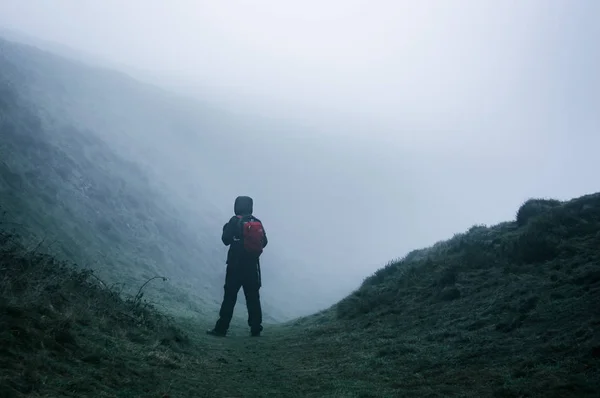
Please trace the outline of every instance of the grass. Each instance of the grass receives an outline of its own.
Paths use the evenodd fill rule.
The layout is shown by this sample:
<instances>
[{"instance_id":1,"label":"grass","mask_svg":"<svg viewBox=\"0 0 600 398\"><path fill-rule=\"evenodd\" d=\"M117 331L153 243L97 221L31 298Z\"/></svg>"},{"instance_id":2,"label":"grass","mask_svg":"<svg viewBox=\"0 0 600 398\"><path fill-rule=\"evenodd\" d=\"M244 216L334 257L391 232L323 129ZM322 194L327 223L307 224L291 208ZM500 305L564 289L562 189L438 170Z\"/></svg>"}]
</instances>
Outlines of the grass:
<instances>
[{"instance_id":1,"label":"grass","mask_svg":"<svg viewBox=\"0 0 600 398\"><path fill-rule=\"evenodd\" d=\"M89 270L82 270L57 261L51 256L28 251L9 234L0 235L1 252L0 275L0 366L4 370L0 379L0 395L9 397L16 396L114 396L115 386L121 391L126 391L132 379L143 380L149 389L161 389L160 368L176 366L173 359L189 344L189 338L168 318L139 297L124 298L114 290L109 288Z\"/></svg>"},{"instance_id":2,"label":"grass","mask_svg":"<svg viewBox=\"0 0 600 398\"><path fill-rule=\"evenodd\" d=\"M388 335L388 341L366 343L373 352L379 348L384 368L395 368L398 375L402 374L402 385L416 388L421 377L429 382L418 387L420 394L427 395L429 389L456 394L467 391L478 396L596 396L599 392L600 310L600 194L594 194L563 203L553 203L524 222L508 222L490 228L476 226L466 233L428 249L411 253L403 260L392 263L365 280L362 287L336 306L336 316L342 322L353 325L365 335L370 330L374 336ZM407 373L398 372L398 366L406 367ZM532 200L523 205L531 207Z\"/></svg>"},{"instance_id":3,"label":"grass","mask_svg":"<svg viewBox=\"0 0 600 398\"><path fill-rule=\"evenodd\" d=\"M267 325L262 338L249 338L242 322L237 322L228 338L211 338L203 332L212 323L203 318L170 318L134 297L123 296L99 282L89 271L79 271L48 256L26 250L9 235L2 235L0 298L1 330L0 340L1 392L5 397L270 397L597 397L600 393L600 310L600 193L553 205L523 223L507 222L492 227L476 226L452 239L412 253L371 275L357 291L326 311L280 325ZM551 255L544 252L550 241L556 245Z\"/></svg>"}]
</instances>

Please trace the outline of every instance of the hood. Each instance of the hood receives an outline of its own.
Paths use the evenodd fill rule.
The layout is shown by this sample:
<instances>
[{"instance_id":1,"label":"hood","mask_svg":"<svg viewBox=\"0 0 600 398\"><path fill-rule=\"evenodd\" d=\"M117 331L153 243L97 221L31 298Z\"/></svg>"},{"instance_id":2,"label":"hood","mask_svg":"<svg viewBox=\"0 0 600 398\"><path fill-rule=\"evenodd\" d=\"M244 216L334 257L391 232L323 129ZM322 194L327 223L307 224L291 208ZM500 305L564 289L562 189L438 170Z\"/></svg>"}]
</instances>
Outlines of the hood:
<instances>
[{"instance_id":1,"label":"hood","mask_svg":"<svg viewBox=\"0 0 600 398\"><path fill-rule=\"evenodd\" d=\"M238 196L235 201L234 208L235 215L248 215L252 214L253 210L253 199L248 196Z\"/></svg>"}]
</instances>

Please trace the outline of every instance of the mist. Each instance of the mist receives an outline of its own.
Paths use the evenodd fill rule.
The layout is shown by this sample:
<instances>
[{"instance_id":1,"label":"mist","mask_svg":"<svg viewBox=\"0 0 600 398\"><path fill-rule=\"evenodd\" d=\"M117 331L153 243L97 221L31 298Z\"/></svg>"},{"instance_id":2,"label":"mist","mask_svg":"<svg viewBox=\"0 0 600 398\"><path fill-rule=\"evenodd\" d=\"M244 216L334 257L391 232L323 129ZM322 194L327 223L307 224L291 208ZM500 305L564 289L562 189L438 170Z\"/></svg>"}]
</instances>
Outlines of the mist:
<instances>
[{"instance_id":1,"label":"mist","mask_svg":"<svg viewBox=\"0 0 600 398\"><path fill-rule=\"evenodd\" d=\"M318 306L332 304L389 261L479 224L491 224L512 219L518 206L529 197L570 198L597 190L600 140L600 47L599 4L594 1L503 1L405 2L379 1L279 2L109 1L97 2L4 0L0 5L0 26L66 49L88 63L111 68L190 99L172 98L167 105L180 125L165 122L162 115L136 114L140 119L157 127L152 133L132 124L121 128L139 131L136 157L152 158L157 174L192 215L209 213L224 223L233 211L234 196L248 194L255 199L255 214L265 222L272 257L265 251L264 275L271 269L288 278L289 285L303 284L314 296L323 297ZM206 132L197 130L197 123L213 127L211 144L206 143ZM259 159L256 166L243 167L246 158ZM129 112L132 106L123 100L119 112ZM119 131L112 131L106 139L119 141ZM100 126L104 121L89 118L90 125ZM206 202L194 201L200 191ZM212 239L218 246L219 228ZM148 102L156 94L148 90Z\"/></svg>"}]
</instances>

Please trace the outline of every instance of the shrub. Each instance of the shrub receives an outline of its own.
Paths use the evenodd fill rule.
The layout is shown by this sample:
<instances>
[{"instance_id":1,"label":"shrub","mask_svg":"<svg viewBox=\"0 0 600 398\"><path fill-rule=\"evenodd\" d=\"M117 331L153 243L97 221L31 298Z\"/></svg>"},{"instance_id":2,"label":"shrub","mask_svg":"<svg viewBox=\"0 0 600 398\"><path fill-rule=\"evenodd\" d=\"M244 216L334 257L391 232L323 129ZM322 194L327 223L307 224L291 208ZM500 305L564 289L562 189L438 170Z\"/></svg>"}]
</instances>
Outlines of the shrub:
<instances>
[{"instance_id":1,"label":"shrub","mask_svg":"<svg viewBox=\"0 0 600 398\"><path fill-rule=\"evenodd\" d=\"M515 248L516 259L526 263L541 263L555 258L559 252L559 245L561 241L557 229L560 225L556 226L556 218L549 215L546 217L539 217L532 221L517 239L517 244Z\"/></svg>"},{"instance_id":2,"label":"shrub","mask_svg":"<svg viewBox=\"0 0 600 398\"><path fill-rule=\"evenodd\" d=\"M516 221L518 226L525 226L531 219L536 217L548 211L548 210L561 205L560 201L552 199L529 199L518 209L516 217Z\"/></svg>"}]
</instances>

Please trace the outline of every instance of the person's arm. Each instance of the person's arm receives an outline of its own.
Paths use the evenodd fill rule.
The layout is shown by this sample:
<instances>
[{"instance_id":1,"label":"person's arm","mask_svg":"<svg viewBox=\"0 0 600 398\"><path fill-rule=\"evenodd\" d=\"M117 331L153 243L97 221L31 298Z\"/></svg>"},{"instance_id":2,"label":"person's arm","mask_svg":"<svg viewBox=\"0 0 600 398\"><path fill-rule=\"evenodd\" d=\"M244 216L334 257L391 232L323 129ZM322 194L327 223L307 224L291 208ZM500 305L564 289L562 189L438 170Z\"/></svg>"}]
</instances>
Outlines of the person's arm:
<instances>
[{"instance_id":1,"label":"person's arm","mask_svg":"<svg viewBox=\"0 0 600 398\"><path fill-rule=\"evenodd\" d=\"M223 227L222 238L222 242L227 246L233 243L234 239L236 235L237 219L238 221L237 217L234 216Z\"/></svg>"}]
</instances>

